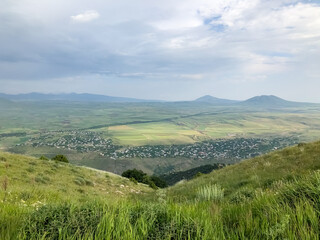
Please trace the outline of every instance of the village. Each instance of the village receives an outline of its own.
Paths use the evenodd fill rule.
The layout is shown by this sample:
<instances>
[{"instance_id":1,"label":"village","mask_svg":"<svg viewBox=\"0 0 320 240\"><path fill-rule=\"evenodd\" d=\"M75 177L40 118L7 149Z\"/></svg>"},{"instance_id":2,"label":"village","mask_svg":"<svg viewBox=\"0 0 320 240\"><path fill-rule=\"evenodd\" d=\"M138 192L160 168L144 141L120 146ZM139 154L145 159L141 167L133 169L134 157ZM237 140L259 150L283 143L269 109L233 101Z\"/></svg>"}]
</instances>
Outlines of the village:
<instances>
[{"instance_id":1,"label":"village","mask_svg":"<svg viewBox=\"0 0 320 240\"><path fill-rule=\"evenodd\" d=\"M100 156L112 159L139 158L176 158L180 157L184 158L201 159L205 160L212 159L231 159L236 161L261 155L261 154L286 147L298 143L298 139L294 137L257 138L237 138L210 140L193 144L177 145L158 145L134 146L125 146L115 145L111 139L105 139L101 133L90 131L71 131L65 132L61 131L55 132L44 132L35 137L29 139L24 145L29 145L33 147L39 147L44 146L72 150L83 153L94 152L99 153Z\"/></svg>"}]
</instances>

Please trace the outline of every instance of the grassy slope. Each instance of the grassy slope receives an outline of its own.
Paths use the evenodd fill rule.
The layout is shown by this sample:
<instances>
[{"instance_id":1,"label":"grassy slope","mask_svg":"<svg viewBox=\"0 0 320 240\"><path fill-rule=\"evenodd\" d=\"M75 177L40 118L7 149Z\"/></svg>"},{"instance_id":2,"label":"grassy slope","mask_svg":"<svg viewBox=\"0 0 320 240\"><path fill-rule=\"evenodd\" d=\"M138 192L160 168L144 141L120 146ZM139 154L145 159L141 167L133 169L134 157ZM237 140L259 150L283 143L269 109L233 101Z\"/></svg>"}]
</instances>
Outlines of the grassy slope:
<instances>
[{"instance_id":1,"label":"grassy slope","mask_svg":"<svg viewBox=\"0 0 320 240\"><path fill-rule=\"evenodd\" d=\"M43 203L62 201L79 201L90 198L101 198L105 199L114 198L125 198L130 192L142 194L150 189L142 184L137 185L117 175L111 173L75 166L70 164L60 163L52 161L42 160L30 157L0 152L0 181L2 185L7 181L7 185L6 198L3 188L0 194L0 199L5 199L8 201L21 201L28 205L39 201Z\"/></svg>"},{"instance_id":2,"label":"grassy slope","mask_svg":"<svg viewBox=\"0 0 320 240\"><path fill-rule=\"evenodd\" d=\"M76 221L83 225L79 226L83 231L85 226L88 226L94 222L97 224L97 214L94 209L102 211L106 202L110 206L116 205L122 202L126 202L131 195L144 195L153 190L145 185L140 183L136 184L123 177L108 172L82 167L75 166L71 164L61 163L29 157L21 155L0 152L0 239L42 239L49 233L45 233L51 229L51 225L58 233L64 226L73 228ZM41 218L46 223L44 232L39 234L31 227L40 228L32 218L33 217L37 218L40 222ZM39 219L37 213L44 211L43 215ZM56 239L57 236L50 232L52 239ZM44 239L51 239L49 236ZM71 218L73 222L70 225ZM51 218L55 223L50 220Z\"/></svg>"},{"instance_id":3,"label":"grassy slope","mask_svg":"<svg viewBox=\"0 0 320 240\"><path fill-rule=\"evenodd\" d=\"M248 160L244 160L238 164L228 166L220 170L214 171L210 174L202 176L194 180L170 188L169 193L173 196L178 196L181 198L191 198L195 197L197 188L202 185L213 184L220 184L225 190L225 194L228 198L233 196L242 189L255 189L259 188L266 189L275 181L282 179L289 180L309 173L320 168L320 141L306 144L300 144L297 146L291 147Z\"/></svg>"},{"instance_id":4,"label":"grassy slope","mask_svg":"<svg viewBox=\"0 0 320 240\"><path fill-rule=\"evenodd\" d=\"M166 190L161 190L146 195L134 194L135 198L122 202L103 200L95 204L95 197L81 198L82 193L77 190L79 186L73 183L74 177L65 179L73 197L60 196L54 200L53 195L60 190L54 184L50 188L55 190L49 193L53 202L43 206L33 206L25 207L21 201L23 195L13 194L15 188L17 192L23 192L22 186L12 187L12 191L0 207L0 239L69 239L229 239L319 239L320 233L320 198L320 141L289 148L239 163L222 169L188 182L176 185ZM38 170L51 170L55 163L45 162L16 155L5 155L6 161L1 162L1 176L5 170L7 175L12 177L12 182L16 181L21 183L25 182L23 172L31 166ZM95 182L97 172L84 169L83 177ZM75 177L71 166L61 165L58 169L64 173L60 177L70 174ZM40 197L42 192L50 191L42 189L41 184L37 183L34 187L35 196ZM86 192L93 191L91 186L83 186ZM74 207L68 206L68 201L74 201ZM12 161L13 165L5 168L6 163ZM50 181L54 183L59 183L53 177ZM114 191L113 198L118 201L117 195ZM25 188L32 187L32 180ZM82 203L85 198L87 203ZM29 176L33 179L31 172Z\"/></svg>"},{"instance_id":5,"label":"grassy slope","mask_svg":"<svg viewBox=\"0 0 320 240\"><path fill-rule=\"evenodd\" d=\"M196 207L198 220L209 222L208 233L208 239L319 239L320 233L320 170L320 141L307 144L303 144L259 157L244 161L238 164L215 171L210 174L191 181L175 185L167 191L167 201L183 206L184 212Z\"/></svg>"}]
</instances>

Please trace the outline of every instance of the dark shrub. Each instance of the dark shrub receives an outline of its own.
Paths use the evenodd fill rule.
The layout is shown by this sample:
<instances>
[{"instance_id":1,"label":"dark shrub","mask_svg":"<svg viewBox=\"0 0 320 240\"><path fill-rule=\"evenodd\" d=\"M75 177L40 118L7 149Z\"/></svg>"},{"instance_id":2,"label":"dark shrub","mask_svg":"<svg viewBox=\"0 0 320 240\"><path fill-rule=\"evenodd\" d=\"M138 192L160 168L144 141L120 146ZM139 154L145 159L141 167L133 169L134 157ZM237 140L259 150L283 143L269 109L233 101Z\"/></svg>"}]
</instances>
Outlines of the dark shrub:
<instances>
[{"instance_id":1,"label":"dark shrub","mask_svg":"<svg viewBox=\"0 0 320 240\"><path fill-rule=\"evenodd\" d=\"M69 161L66 156L62 155L57 155L51 159L55 161L69 163Z\"/></svg>"},{"instance_id":2,"label":"dark shrub","mask_svg":"<svg viewBox=\"0 0 320 240\"><path fill-rule=\"evenodd\" d=\"M42 157L41 155L39 159L42 160L50 160L48 158L42 155Z\"/></svg>"},{"instance_id":3,"label":"dark shrub","mask_svg":"<svg viewBox=\"0 0 320 240\"><path fill-rule=\"evenodd\" d=\"M122 173L122 176L130 179L134 179L138 182L146 184L150 186L151 188L156 189L159 187L162 188L167 187L167 183L158 177L154 176L148 176L147 174L140 170L134 169L130 170L128 170Z\"/></svg>"},{"instance_id":4,"label":"dark shrub","mask_svg":"<svg viewBox=\"0 0 320 240\"><path fill-rule=\"evenodd\" d=\"M160 178L156 176L151 176L150 179L157 187L162 188L168 187L168 185L165 181Z\"/></svg>"},{"instance_id":5,"label":"dark shrub","mask_svg":"<svg viewBox=\"0 0 320 240\"><path fill-rule=\"evenodd\" d=\"M128 170L122 173L122 176L131 179L129 178L133 178L135 179L139 182L143 182L144 178L147 174L140 170L134 169L130 170Z\"/></svg>"}]
</instances>

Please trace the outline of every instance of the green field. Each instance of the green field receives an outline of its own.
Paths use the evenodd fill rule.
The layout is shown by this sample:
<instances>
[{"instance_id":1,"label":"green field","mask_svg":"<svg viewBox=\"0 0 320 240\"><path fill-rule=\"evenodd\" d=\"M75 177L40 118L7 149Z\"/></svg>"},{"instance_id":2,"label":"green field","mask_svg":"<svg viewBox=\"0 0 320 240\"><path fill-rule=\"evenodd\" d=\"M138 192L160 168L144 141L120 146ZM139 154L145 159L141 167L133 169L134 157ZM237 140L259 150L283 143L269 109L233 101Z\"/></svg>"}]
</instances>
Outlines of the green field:
<instances>
[{"instance_id":1,"label":"green field","mask_svg":"<svg viewBox=\"0 0 320 240\"><path fill-rule=\"evenodd\" d=\"M246 156L235 159L230 157L215 157L203 159L182 155L177 156L173 155L162 157L147 154L142 157L131 155L113 158L108 149L102 150L93 147L97 145L95 138L101 140L100 146L111 146L115 154L133 147L146 146L153 146L159 150L161 145L171 146L175 145L190 146L207 141L215 141L235 139L247 139L258 138L271 140L282 136L284 142L275 148L291 145L299 142L316 140L320 134L320 105L302 105L280 108L245 106L241 105L219 106L206 103L187 102L173 103L90 103L60 102L5 102L0 104L1 115L0 120L0 149L16 153L39 157L43 155L50 157L60 153L66 154L72 163L120 173L126 169L136 167L150 173L162 174L169 169L173 171L180 171L206 164L221 162L232 163L248 157ZM297 138L293 141L285 140L289 138ZM204 151L213 151L211 148ZM257 154L265 153L265 150Z\"/></svg>"},{"instance_id":2,"label":"green field","mask_svg":"<svg viewBox=\"0 0 320 240\"><path fill-rule=\"evenodd\" d=\"M174 144L192 143L208 139L250 136L297 135L307 140L315 140L320 132L320 107L316 105L277 109L248 107L244 106L218 106L202 103L108 103L68 103L50 102L40 103L36 102L20 103L4 104L0 105L0 111L4 113L0 119L0 134L17 133L26 133L23 137L0 137L0 149L24 142L28 137L42 131L60 131L81 130L94 131L103 133L105 138L111 138L113 142L121 145Z\"/></svg>"},{"instance_id":3,"label":"green field","mask_svg":"<svg viewBox=\"0 0 320 240\"><path fill-rule=\"evenodd\" d=\"M202 133L196 130L186 126L177 124L172 122L159 122L155 123L149 123L129 125L122 125L99 129L99 131L105 131L108 133L105 135L111 137L115 143L122 145L145 145L149 144L153 145L157 144L161 145L162 144L167 145L176 144L180 144L193 143L197 141L205 140L207 137Z\"/></svg>"},{"instance_id":4,"label":"green field","mask_svg":"<svg viewBox=\"0 0 320 240\"><path fill-rule=\"evenodd\" d=\"M309 140L313 140L320 136L320 113L293 113L289 112L277 113L272 112L268 113L262 112L248 113L239 111L239 113L224 113L220 115L204 115L178 119L166 122L159 122L139 124L132 124L122 125L99 129L99 131L103 131L117 143L121 145L169 144L179 144L192 143L209 139L227 138L236 137L265 137L277 135L288 135L286 136L298 135Z\"/></svg>"}]
</instances>

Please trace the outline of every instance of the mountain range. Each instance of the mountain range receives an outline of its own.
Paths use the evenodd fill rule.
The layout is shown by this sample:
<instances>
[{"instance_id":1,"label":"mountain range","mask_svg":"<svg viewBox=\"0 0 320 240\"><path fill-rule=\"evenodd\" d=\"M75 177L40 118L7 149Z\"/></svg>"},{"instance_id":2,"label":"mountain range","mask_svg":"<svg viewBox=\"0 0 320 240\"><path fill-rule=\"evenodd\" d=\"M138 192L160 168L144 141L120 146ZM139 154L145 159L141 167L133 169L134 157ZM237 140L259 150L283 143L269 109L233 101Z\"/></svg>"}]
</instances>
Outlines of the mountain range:
<instances>
[{"instance_id":1,"label":"mountain range","mask_svg":"<svg viewBox=\"0 0 320 240\"><path fill-rule=\"evenodd\" d=\"M80 94L75 93L61 94L52 94L32 93L12 95L8 94L0 93L0 98L9 100L14 101L63 101L86 102L159 102L161 101L153 100L146 100L133 98L119 97L110 96L93 94L84 93Z\"/></svg>"},{"instance_id":2,"label":"mountain range","mask_svg":"<svg viewBox=\"0 0 320 240\"><path fill-rule=\"evenodd\" d=\"M101 95L84 93L80 94L74 93L54 94L32 93L12 95L10 94L0 93L0 97L1 101L59 101L82 102L105 102L128 103L135 103L158 102L164 102L166 101L156 100L140 99L134 98L120 97ZM258 107L262 106L267 107L287 107L305 104L310 104L306 103L288 101L273 95L266 95L256 96L251 98L244 101L231 100L227 99L217 98L209 95L205 95L192 101L185 101L187 102L202 103L218 105L233 105L254 106Z\"/></svg>"}]
</instances>

